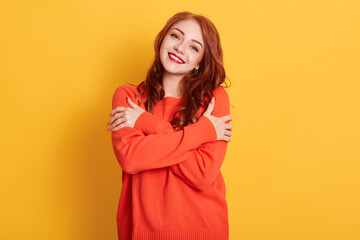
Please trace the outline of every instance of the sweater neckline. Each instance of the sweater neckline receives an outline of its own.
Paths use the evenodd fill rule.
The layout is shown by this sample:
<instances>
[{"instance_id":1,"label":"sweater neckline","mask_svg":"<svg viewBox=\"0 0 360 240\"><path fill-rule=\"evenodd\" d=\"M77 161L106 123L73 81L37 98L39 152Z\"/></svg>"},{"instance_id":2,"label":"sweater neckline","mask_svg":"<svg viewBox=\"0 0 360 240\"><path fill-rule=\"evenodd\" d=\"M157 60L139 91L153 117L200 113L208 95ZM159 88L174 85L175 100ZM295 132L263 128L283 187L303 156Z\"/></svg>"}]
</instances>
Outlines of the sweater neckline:
<instances>
[{"instance_id":1,"label":"sweater neckline","mask_svg":"<svg viewBox=\"0 0 360 240\"><path fill-rule=\"evenodd\" d=\"M159 101L166 103L178 103L184 98L183 96L179 98L176 98L171 96L167 96L165 97Z\"/></svg>"},{"instance_id":2,"label":"sweater neckline","mask_svg":"<svg viewBox=\"0 0 360 240\"><path fill-rule=\"evenodd\" d=\"M166 97L162 97L164 98L159 101L163 101L161 100L165 101L178 101L184 98L184 96L179 97L179 98L168 96Z\"/></svg>"}]
</instances>

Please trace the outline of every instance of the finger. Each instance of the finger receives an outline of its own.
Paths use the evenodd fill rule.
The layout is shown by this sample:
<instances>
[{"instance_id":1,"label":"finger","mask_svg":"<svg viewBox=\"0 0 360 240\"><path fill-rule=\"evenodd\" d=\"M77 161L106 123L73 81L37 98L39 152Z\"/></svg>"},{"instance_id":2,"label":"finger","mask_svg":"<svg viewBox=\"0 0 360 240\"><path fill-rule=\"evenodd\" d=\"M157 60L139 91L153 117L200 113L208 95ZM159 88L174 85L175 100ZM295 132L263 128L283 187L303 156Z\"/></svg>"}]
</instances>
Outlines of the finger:
<instances>
[{"instance_id":1,"label":"finger","mask_svg":"<svg viewBox=\"0 0 360 240\"><path fill-rule=\"evenodd\" d=\"M126 114L123 112L118 112L120 113L116 113L113 117L108 123L107 125L112 125L113 122L117 119L124 116Z\"/></svg>"},{"instance_id":2,"label":"finger","mask_svg":"<svg viewBox=\"0 0 360 240\"><path fill-rule=\"evenodd\" d=\"M120 113L116 113L108 123L107 125L112 125L114 122L115 121L119 118L123 116L124 116L125 113L123 112L118 112Z\"/></svg>"},{"instance_id":3,"label":"finger","mask_svg":"<svg viewBox=\"0 0 360 240\"><path fill-rule=\"evenodd\" d=\"M222 119L223 121L228 122L226 121L231 121L234 119L229 115L225 115L227 116L223 116Z\"/></svg>"},{"instance_id":4,"label":"finger","mask_svg":"<svg viewBox=\"0 0 360 240\"><path fill-rule=\"evenodd\" d=\"M127 101L131 107L136 108L140 106L137 105L133 102L132 101L129 97L127 97Z\"/></svg>"},{"instance_id":5,"label":"finger","mask_svg":"<svg viewBox=\"0 0 360 240\"><path fill-rule=\"evenodd\" d=\"M233 125L231 124L225 124L225 128L228 129L230 129L230 132L233 128Z\"/></svg>"},{"instance_id":6,"label":"finger","mask_svg":"<svg viewBox=\"0 0 360 240\"><path fill-rule=\"evenodd\" d=\"M231 135L231 131L226 130L225 132L225 136L226 135L230 137Z\"/></svg>"},{"instance_id":7,"label":"finger","mask_svg":"<svg viewBox=\"0 0 360 240\"><path fill-rule=\"evenodd\" d=\"M126 127L126 124L124 123L121 124L111 130L113 132L117 131L124 127Z\"/></svg>"},{"instance_id":8,"label":"finger","mask_svg":"<svg viewBox=\"0 0 360 240\"><path fill-rule=\"evenodd\" d=\"M208 106L205 112L203 113L210 115L211 115L211 114L213 111L215 104L215 97L213 97L209 104L208 105Z\"/></svg>"},{"instance_id":9,"label":"finger","mask_svg":"<svg viewBox=\"0 0 360 240\"><path fill-rule=\"evenodd\" d=\"M116 113L120 111L125 111L126 109L126 107L116 107L115 110L114 108L110 114L110 116L112 116Z\"/></svg>"},{"instance_id":10,"label":"finger","mask_svg":"<svg viewBox=\"0 0 360 240\"><path fill-rule=\"evenodd\" d=\"M119 118L112 124L112 128L113 128L122 123L126 121L125 120L124 118Z\"/></svg>"},{"instance_id":11,"label":"finger","mask_svg":"<svg viewBox=\"0 0 360 240\"><path fill-rule=\"evenodd\" d=\"M230 137L225 136L224 139L225 141L230 142Z\"/></svg>"},{"instance_id":12,"label":"finger","mask_svg":"<svg viewBox=\"0 0 360 240\"><path fill-rule=\"evenodd\" d=\"M117 119L112 125L111 123L111 126L107 129L110 130L116 127L120 124L124 122L125 122L124 119L125 118L121 118Z\"/></svg>"},{"instance_id":13,"label":"finger","mask_svg":"<svg viewBox=\"0 0 360 240\"><path fill-rule=\"evenodd\" d=\"M127 108L125 107L117 107L111 111L110 116L112 116L116 113L120 111L123 111Z\"/></svg>"}]
</instances>

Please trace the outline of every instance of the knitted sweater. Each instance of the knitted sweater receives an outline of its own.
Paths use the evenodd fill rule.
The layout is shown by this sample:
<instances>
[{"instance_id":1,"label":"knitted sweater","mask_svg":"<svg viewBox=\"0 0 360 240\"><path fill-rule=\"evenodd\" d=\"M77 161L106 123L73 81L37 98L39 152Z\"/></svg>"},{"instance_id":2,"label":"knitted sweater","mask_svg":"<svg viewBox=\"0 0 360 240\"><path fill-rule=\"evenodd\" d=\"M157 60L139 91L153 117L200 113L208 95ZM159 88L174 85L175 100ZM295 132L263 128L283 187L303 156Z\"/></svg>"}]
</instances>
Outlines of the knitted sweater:
<instances>
[{"instance_id":1,"label":"knitted sweater","mask_svg":"<svg viewBox=\"0 0 360 240\"><path fill-rule=\"evenodd\" d=\"M229 231L227 203L225 197L225 184L220 169L225 157L228 142L218 140L215 128L210 120L201 114L207 109L201 106L197 116L201 116L197 122L184 127L183 130L176 131L171 125L172 115L182 102L183 98L165 97L155 105L154 114L147 112L142 113L136 121L133 128L125 127L112 133L112 144L115 155L122 169L122 188L118 208L117 216L118 238L124 240L228 240ZM122 85L116 89L112 101L112 110L118 106L130 107L125 97L128 97L139 106L139 102L135 102L135 97L138 92L135 86ZM223 87L219 86L213 92L215 99L215 105L212 115L218 117L230 114L230 106L228 94ZM145 108L143 104L139 107Z\"/></svg>"}]
</instances>

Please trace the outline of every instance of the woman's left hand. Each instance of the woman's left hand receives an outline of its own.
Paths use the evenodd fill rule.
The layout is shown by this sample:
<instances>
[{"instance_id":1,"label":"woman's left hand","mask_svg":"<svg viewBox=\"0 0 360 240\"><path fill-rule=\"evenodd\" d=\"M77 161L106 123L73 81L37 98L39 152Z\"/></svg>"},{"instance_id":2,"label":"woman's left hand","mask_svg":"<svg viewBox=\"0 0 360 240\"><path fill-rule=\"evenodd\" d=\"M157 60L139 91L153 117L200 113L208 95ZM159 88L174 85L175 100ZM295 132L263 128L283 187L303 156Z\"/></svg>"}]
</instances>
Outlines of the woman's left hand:
<instances>
[{"instance_id":1,"label":"woman's left hand","mask_svg":"<svg viewBox=\"0 0 360 240\"><path fill-rule=\"evenodd\" d=\"M129 104L131 108L125 107L118 107L114 109L113 110L110 115L114 117L109 121L107 125L112 125L106 130L113 132L117 131L124 127L129 127L134 128L135 123L139 116L144 112L146 112L145 110L134 103L133 103L129 97L127 97L128 104Z\"/></svg>"}]
</instances>

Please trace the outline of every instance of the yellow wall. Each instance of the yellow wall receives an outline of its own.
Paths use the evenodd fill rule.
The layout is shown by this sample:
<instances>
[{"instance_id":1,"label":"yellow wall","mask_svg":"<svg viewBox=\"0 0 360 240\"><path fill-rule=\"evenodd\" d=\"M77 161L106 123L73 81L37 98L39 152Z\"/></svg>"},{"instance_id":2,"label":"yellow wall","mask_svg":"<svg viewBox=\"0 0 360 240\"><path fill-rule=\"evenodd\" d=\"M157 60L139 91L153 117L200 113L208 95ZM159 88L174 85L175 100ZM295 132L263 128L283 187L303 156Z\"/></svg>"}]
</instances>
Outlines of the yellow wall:
<instances>
[{"instance_id":1,"label":"yellow wall","mask_svg":"<svg viewBox=\"0 0 360 240\"><path fill-rule=\"evenodd\" d=\"M106 132L114 89L127 82L140 83L153 56L153 42L156 35L170 16L179 11L187 10L202 14L212 19L220 32L225 58L226 70L232 85L228 90L232 105L233 126L232 138L222 170L227 186L231 240L307 240L360 239L360 172L359 59L360 53L359 40L359 0L296 0L198 1L78 1L74 0L54 1L0 1L0 100L1 104L0 227L0 239L116 239L116 210L121 188L121 170L113 153L110 134Z\"/></svg>"}]
</instances>

